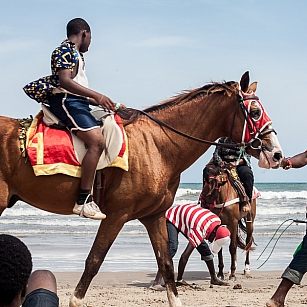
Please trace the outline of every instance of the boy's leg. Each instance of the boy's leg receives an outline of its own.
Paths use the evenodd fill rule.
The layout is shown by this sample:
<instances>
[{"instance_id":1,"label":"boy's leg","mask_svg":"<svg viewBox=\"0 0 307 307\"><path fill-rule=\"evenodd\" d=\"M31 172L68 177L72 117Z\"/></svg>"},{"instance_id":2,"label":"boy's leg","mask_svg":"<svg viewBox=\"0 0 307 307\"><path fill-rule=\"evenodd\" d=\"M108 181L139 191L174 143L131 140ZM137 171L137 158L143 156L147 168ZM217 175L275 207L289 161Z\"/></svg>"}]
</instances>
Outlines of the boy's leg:
<instances>
[{"instance_id":1,"label":"boy's leg","mask_svg":"<svg viewBox=\"0 0 307 307\"><path fill-rule=\"evenodd\" d=\"M100 129L101 128L95 128L88 131L79 131L76 133L77 137L81 139L88 147L88 149L83 159L82 164L82 171L80 188L84 190L91 190L94 179L96 168L100 157L105 147L105 141Z\"/></svg>"},{"instance_id":2,"label":"boy's leg","mask_svg":"<svg viewBox=\"0 0 307 307\"><path fill-rule=\"evenodd\" d=\"M241 182L242 182L243 185L247 196L248 196L248 200L249 202L247 204L243 205L242 209L245 213L246 212L250 211L250 204L252 197L254 182L254 178L253 173L250 167L246 165L238 165L236 169Z\"/></svg>"},{"instance_id":3,"label":"boy's leg","mask_svg":"<svg viewBox=\"0 0 307 307\"><path fill-rule=\"evenodd\" d=\"M301 249L297 252L287 268L285 270L282 275L282 280L276 291L270 300L265 306L272 307L283 307L286 296L291 287L295 284L299 285L304 275L307 271L307 235L305 235L302 244Z\"/></svg>"},{"instance_id":4,"label":"boy's leg","mask_svg":"<svg viewBox=\"0 0 307 307\"><path fill-rule=\"evenodd\" d=\"M59 299L57 295L57 286L55 277L53 273L47 270L37 270L32 273L29 278L25 301L22 306L25 307L29 306L34 307L44 306L49 307L59 307Z\"/></svg>"},{"instance_id":5,"label":"boy's leg","mask_svg":"<svg viewBox=\"0 0 307 307\"><path fill-rule=\"evenodd\" d=\"M269 302L266 303L266 306L269 307L284 307L284 303L286 296L288 292L291 288L293 286L293 282L285 278L283 278L281 282L276 291L272 297Z\"/></svg>"},{"instance_id":6,"label":"boy's leg","mask_svg":"<svg viewBox=\"0 0 307 307\"><path fill-rule=\"evenodd\" d=\"M205 261L209 271L211 279L211 284L215 285L224 286L229 286L229 283L223 281L219 279L216 275L215 269L214 266L213 255L206 241L202 241L202 242L197 248L197 249L201 256L201 260Z\"/></svg>"},{"instance_id":7,"label":"boy's leg","mask_svg":"<svg viewBox=\"0 0 307 307\"><path fill-rule=\"evenodd\" d=\"M78 198L77 203L74 209L74 213L78 214L83 211L83 215L90 218L95 219L103 219L107 216L101 212L99 208L92 200L90 193L91 191L97 165L100 157L105 147L105 141L101 132L100 128L93 128L92 130L86 131L78 131L76 135L89 147L83 159L82 164L82 170L80 188L80 192ZM85 204L87 206L82 206Z\"/></svg>"}]
</instances>

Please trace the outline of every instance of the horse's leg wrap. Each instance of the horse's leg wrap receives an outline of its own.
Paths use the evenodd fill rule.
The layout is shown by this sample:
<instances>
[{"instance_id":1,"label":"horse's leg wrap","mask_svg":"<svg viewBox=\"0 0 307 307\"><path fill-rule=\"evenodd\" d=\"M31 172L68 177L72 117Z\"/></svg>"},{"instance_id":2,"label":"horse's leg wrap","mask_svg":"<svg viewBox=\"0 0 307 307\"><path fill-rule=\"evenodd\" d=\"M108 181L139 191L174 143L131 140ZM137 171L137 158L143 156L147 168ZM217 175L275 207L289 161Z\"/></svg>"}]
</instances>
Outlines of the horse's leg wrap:
<instances>
[{"instance_id":1,"label":"horse's leg wrap","mask_svg":"<svg viewBox=\"0 0 307 307\"><path fill-rule=\"evenodd\" d=\"M83 305L83 301L85 300L81 299L78 299L75 295L75 294L74 292L71 296L69 304L69 307L82 307Z\"/></svg>"}]
</instances>

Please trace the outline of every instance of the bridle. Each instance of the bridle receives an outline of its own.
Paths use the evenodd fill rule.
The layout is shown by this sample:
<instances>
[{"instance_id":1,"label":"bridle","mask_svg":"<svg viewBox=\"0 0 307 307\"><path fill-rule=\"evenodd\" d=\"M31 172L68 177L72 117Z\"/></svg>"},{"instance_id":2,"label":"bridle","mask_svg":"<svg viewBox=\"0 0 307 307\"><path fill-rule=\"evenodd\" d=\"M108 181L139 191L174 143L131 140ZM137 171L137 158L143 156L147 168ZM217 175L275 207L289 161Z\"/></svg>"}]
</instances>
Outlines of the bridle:
<instances>
[{"instance_id":1,"label":"bridle","mask_svg":"<svg viewBox=\"0 0 307 307\"><path fill-rule=\"evenodd\" d=\"M264 131L261 131L256 124L255 121L248 110L244 102L250 100L255 101L259 100L258 96L248 95L250 96L245 96L239 95L239 105L241 108L246 122L249 130L249 134L251 135L251 140L247 144L249 148L262 150L263 146L262 144L262 140L265 136L266 135L272 132L276 134L278 133L272 128L271 127ZM257 132L255 135L253 128L254 127ZM251 121L252 125L250 124L249 120ZM233 124L231 129L232 130L233 126ZM234 119L233 122L234 124Z\"/></svg>"},{"instance_id":2,"label":"bridle","mask_svg":"<svg viewBox=\"0 0 307 307\"><path fill-rule=\"evenodd\" d=\"M176 133L177 134L192 140L203 143L216 146L228 148L234 148L241 147L262 150L264 146L262 144L262 138L266 135L272 132L276 133L274 129L270 128L265 131L260 131L254 120L245 105L243 101L250 100L260 100L257 96L244 96L240 93L238 96L238 101L242 111L246 122L248 126L249 132L251 136L251 140L249 142L233 143L232 144L226 143L222 143L214 142L194 137L180 131L176 129L161 121L152 115L142 110L137 110L142 114L146 116L160 125ZM233 117L230 135L231 137L233 127L237 112L236 110ZM248 120L249 118L257 133L256 136L250 123Z\"/></svg>"}]
</instances>

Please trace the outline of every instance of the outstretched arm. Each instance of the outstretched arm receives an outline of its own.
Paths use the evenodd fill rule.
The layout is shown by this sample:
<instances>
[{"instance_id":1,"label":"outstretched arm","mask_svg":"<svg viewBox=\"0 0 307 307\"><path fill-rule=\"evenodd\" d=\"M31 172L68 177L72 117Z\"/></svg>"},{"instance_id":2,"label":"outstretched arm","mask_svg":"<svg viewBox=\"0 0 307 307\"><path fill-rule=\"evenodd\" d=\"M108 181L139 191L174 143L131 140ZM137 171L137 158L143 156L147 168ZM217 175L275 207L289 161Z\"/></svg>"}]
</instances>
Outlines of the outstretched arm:
<instances>
[{"instance_id":1,"label":"outstretched arm","mask_svg":"<svg viewBox=\"0 0 307 307\"><path fill-rule=\"evenodd\" d=\"M307 151L300 153L292 157L286 158L283 159L280 165L283 169L298 168L304 167L307 163Z\"/></svg>"}]
</instances>

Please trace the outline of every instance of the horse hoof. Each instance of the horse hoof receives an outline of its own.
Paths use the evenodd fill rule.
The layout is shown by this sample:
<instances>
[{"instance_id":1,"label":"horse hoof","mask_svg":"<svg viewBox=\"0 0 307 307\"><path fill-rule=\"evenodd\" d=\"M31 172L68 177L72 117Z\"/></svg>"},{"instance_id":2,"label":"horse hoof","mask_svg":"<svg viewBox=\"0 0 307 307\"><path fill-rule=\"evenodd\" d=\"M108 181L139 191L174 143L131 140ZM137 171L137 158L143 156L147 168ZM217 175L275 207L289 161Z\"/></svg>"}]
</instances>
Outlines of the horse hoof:
<instances>
[{"instance_id":1,"label":"horse hoof","mask_svg":"<svg viewBox=\"0 0 307 307\"><path fill-rule=\"evenodd\" d=\"M244 275L249 276L251 275L251 271L249 270L244 270Z\"/></svg>"},{"instance_id":2,"label":"horse hoof","mask_svg":"<svg viewBox=\"0 0 307 307\"><path fill-rule=\"evenodd\" d=\"M235 282L236 280L236 276L229 276L229 280Z\"/></svg>"},{"instance_id":3,"label":"horse hoof","mask_svg":"<svg viewBox=\"0 0 307 307\"><path fill-rule=\"evenodd\" d=\"M225 280L224 274L220 275L219 273L217 276L220 280Z\"/></svg>"},{"instance_id":4,"label":"horse hoof","mask_svg":"<svg viewBox=\"0 0 307 307\"><path fill-rule=\"evenodd\" d=\"M75 296L74 292L71 296L69 304L69 307L82 307L83 305L83 299L79 299Z\"/></svg>"}]
</instances>

